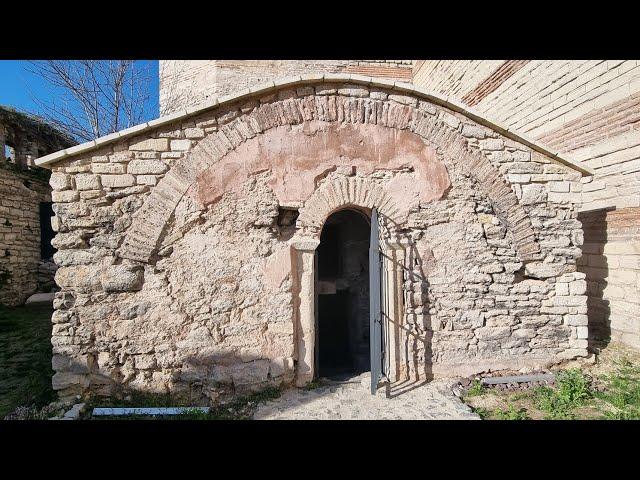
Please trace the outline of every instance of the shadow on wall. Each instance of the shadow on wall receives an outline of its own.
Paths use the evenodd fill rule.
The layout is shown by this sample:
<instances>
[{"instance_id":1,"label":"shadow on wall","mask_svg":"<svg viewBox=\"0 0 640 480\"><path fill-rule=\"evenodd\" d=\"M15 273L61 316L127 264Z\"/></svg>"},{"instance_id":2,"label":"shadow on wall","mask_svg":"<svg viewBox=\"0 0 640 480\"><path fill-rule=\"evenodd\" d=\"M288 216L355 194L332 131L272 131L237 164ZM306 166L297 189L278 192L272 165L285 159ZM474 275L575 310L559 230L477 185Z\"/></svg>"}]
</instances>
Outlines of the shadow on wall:
<instances>
[{"instance_id":1,"label":"shadow on wall","mask_svg":"<svg viewBox=\"0 0 640 480\"><path fill-rule=\"evenodd\" d=\"M274 394L273 388L285 389L291 386L293 377L285 375L275 378L264 378L265 366L272 364L268 359L231 355L190 356L183 363L182 368L173 373L172 389L164 388L159 385L145 384L135 381L123 384L122 372L117 367L110 373L99 371L94 363L90 361L89 366L76 360L68 359L66 378L72 382L61 397L77 401L77 394L94 407L179 407L208 406L217 408L223 419L241 418L246 419L251 410L233 412L233 406L251 401L247 406L256 408L256 402L262 402L277 398L278 394ZM329 386L325 388L313 390L315 394L298 398L296 404L289 405L285 402L277 407L281 410L302 405L308 402L333 393ZM153 369L140 372L151 379ZM363 394L368 394L368 386L362 385ZM242 416L236 417L239 412Z\"/></svg>"},{"instance_id":2,"label":"shadow on wall","mask_svg":"<svg viewBox=\"0 0 640 480\"><path fill-rule=\"evenodd\" d=\"M588 349L592 351L606 347L610 341L611 333L610 310L610 301L604 298L604 292L608 284L609 268L607 258L602 251L608 238L607 225L607 210L580 212L577 219L582 222L584 233L584 242L582 248L583 255L578 261L578 271L585 273L587 283L588 309L587 313L588 317L589 342Z\"/></svg>"},{"instance_id":3,"label":"shadow on wall","mask_svg":"<svg viewBox=\"0 0 640 480\"><path fill-rule=\"evenodd\" d=\"M220 353L208 355L195 355L187 357L168 375L158 375L162 370L155 361L146 363L145 368L134 369L132 365L137 362L136 357L148 357L148 355L131 355L124 359L124 364L98 366L94 355L87 355L85 360L80 360L63 355L54 355L53 367L59 372L54 375L53 382L54 389L60 390L61 397L81 396L108 399L118 402L129 396L135 398L148 397L159 401L164 398L168 403L177 406L191 405L202 406L212 405L217 401L258 392L268 387L275 387L293 382L293 371L280 362L255 356Z\"/></svg>"},{"instance_id":4,"label":"shadow on wall","mask_svg":"<svg viewBox=\"0 0 640 480\"><path fill-rule=\"evenodd\" d=\"M428 304L428 289L429 285L426 272L427 266L410 235L398 232L399 225L393 224L391 218L381 215L384 231L397 232L394 236L400 240L404 248L404 262L401 257L394 260L390 255L382 253L387 261L383 262L381 279L398 274L399 278L389 282L382 281L381 300L383 315L383 340L387 346L394 342L398 347L395 353L388 348L384 349L390 354L385 357L385 368L388 373L390 369L397 371L397 379L385 385L388 397L393 398L420 387L433 379L432 364L432 342L433 334ZM396 300L399 313L396 317L399 321L390 318L386 313L390 311L390 304ZM397 283L401 293L401 298L393 299L393 293L388 291L388 286Z\"/></svg>"}]
</instances>

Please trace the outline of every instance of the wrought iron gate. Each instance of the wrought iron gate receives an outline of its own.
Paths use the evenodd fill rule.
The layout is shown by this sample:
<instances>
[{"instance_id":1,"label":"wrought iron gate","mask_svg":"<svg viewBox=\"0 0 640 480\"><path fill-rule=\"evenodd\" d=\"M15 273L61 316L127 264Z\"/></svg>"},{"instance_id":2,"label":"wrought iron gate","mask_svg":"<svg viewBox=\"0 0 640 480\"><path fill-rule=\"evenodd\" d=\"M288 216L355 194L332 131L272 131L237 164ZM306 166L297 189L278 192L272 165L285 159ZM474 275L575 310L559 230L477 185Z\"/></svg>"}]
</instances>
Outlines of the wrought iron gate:
<instances>
[{"instance_id":1,"label":"wrought iron gate","mask_svg":"<svg viewBox=\"0 0 640 480\"><path fill-rule=\"evenodd\" d=\"M372 212L369 254L370 306L370 352L371 374L371 394L375 394L377 389L378 383L383 374L383 356L382 333L381 298L381 266L380 231L377 210L374 208Z\"/></svg>"}]
</instances>

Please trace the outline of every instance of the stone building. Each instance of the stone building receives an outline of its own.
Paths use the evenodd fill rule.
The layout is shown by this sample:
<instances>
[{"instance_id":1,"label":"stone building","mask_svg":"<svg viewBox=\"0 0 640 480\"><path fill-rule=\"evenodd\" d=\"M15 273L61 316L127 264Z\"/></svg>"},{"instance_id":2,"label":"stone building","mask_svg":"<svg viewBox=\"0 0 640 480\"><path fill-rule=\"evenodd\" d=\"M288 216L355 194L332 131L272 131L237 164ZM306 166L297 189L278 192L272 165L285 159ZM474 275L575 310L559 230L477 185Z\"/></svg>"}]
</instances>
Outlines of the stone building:
<instances>
[{"instance_id":1,"label":"stone building","mask_svg":"<svg viewBox=\"0 0 640 480\"><path fill-rule=\"evenodd\" d=\"M53 249L50 243L53 236L50 219L53 214L51 208L51 189L49 185L49 171L35 166L35 158L74 145L71 141L55 129L38 119L6 107L0 107L0 304L10 306L22 305L31 294L38 292L51 292L55 289L54 276L56 267L52 259Z\"/></svg>"},{"instance_id":2,"label":"stone building","mask_svg":"<svg viewBox=\"0 0 640 480\"><path fill-rule=\"evenodd\" d=\"M589 178L592 170L484 117L456 101L387 77L344 73L351 64L401 73L413 62L313 62L320 72L299 74L299 65L291 61L278 63L254 84L259 67L252 61L249 81L236 83L238 62L212 62L210 77L194 62L194 76L208 79L196 89L207 102L171 108L171 115L38 159L52 174L58 292L53 317L53 386L63 396L85 393L111 395L127 388L185 396L195 401L214 400L223 394L292 381L301 386L317 376L381 368L390 382L501 369L536 368L588 355L586 276L577 269L584 237L575 196L555 194L561 186ZM382 334L380 352L370 349L377 332ZM381 320L370 330L369 315ZM337 64L343 73L331 73Z\"/></svg>"},{"instance_id":3,"label":"stone building","mask_svg":"<svg viewBox=\"0 0 640 480\"><path fill-rule=\"evenodd\" d=\"M433 61L415 62L413 78L415 84L471 107L479 113L540 142L559 155L582 162L594 171L594 176L583 178L581 182L555 184L551 193L554 198L570 197L579 202L579 217L584 227L585 241L578 269L587 275L589 306L590 343L601 346L613 338L640 349L640 191L640 62L636 60L585 60L579 61L521 60Z\"/></svg>"}]
</instances>

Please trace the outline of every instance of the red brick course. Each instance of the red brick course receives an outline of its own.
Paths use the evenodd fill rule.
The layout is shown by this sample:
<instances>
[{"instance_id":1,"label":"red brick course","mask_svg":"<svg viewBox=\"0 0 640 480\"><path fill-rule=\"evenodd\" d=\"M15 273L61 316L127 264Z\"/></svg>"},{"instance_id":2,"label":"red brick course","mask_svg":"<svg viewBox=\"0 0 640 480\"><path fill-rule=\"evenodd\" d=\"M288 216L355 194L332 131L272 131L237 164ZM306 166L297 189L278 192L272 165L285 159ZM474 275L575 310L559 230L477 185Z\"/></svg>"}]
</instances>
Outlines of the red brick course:
<instances>
[{"instance_id":1,"label":"red brick course","mask_svg":"<svg viewBox=\"0 0 640 480\"><path fill-rule=\"evenodd\" d=\"M498 89L504 82L530 61L528 60L507 60L494 72L491 75L462 97L462 102L470 106L476 105L494 91Z\"/></svg>"}]
</instances>

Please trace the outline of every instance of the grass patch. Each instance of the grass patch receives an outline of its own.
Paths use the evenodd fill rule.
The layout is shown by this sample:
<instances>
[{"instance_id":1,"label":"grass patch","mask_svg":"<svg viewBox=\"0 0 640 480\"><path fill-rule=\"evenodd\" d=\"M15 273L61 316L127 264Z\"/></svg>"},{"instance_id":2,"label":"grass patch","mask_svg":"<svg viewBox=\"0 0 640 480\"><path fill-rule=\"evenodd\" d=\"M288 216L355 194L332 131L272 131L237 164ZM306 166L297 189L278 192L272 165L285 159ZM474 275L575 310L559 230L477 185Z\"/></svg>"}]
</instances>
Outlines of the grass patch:
<instances>
[{"instance_id":1,"label":"grass patch","mask_svg":"<svg viewBox=\"0 0 640 480\"><path fill-rule=\"evenodd\" d=\"M492 413L493 412L483 407L479 407L473 408L472 406L472 411L477 414L482 420L489 419Z\"/></svg>"},{"instance_id":2,"label":"grass patch","mask_svg":"<svg viewBox=\"0 0 640 480\"><path fill-rule=\"evenodd\" d=\"M474 379L471 385L466 391L464 394L465 397L471 397L478 396L484 394L486 390L484 388L481 383L482 382L478 379Z\"/></svg>"},{"instance_id":3,"label":"grass patch","mask_svg":"<svg viewBox=\"0 0 640 480\"><path fill-rule=\"evenodd\" d=\"M614 362L608 362L597 369L568 369L556 373L556 383L554 387L544 386L518 391L499 391L487 389L470 388L464 399L482 419L507 420L541 419L550 420L577 419L616 419L627 420L640 419L640 364L637 360L631 361L624 357L617 357Z\"/></svg>"},{"instance_id":4,"label":"grass patch","mask_svg":"<svg viewBox=\"0 0 640 480\"><path fill-rule=\"evenodd\" d=\"M558 373L556 377L557 388L553 389L549 387L539 387L534 390L536 406L546 414L545 418L550 419L571 419L576 418L573 411L577 408L585 405L587 401L593 397L593 391L591 387L592 379L588 376L578 369L569 369Z\"/></svg>"},{"instance_id":5,"label":"grass patch","mask_svg":"<svg viewBox=\"0 0 640 480\"><path fill-rule=\"evenodd\" d=\"M640 366L634 365L626 359L623 359L617 366L616 370L611 374L602 377L605 387L603 391L595 393L596 398L604 403L604 417L610 419L635 420L640 419Z\"/></svg>"},{"instance_id":6,"label":"grass patch","mask_svg":"<svg viewBox=\"0 0 640 480\"><path fill-rule=\"evenodd\" d=\"M505 409L498 408L494 411L492 416L496 419L501 420L526 420L530 419L525 408L516 408L513 404L509 404L507 408Z\"/></svg>"},{"instance_id":7,"label":"grass patch","mask_svg":"<svg viewBox=\"0 0 640 480\"><path fill-rule=\"evenodd\" d=\"M0 419L20 406L36 408L42 407L55 400L56 396L51 386L51 378L54 372L51 367L52 346L50 341L52 325L51 321L52 307L48 304L33 304L14 308L0 306Z\"/></svg>"}]
</instances>

